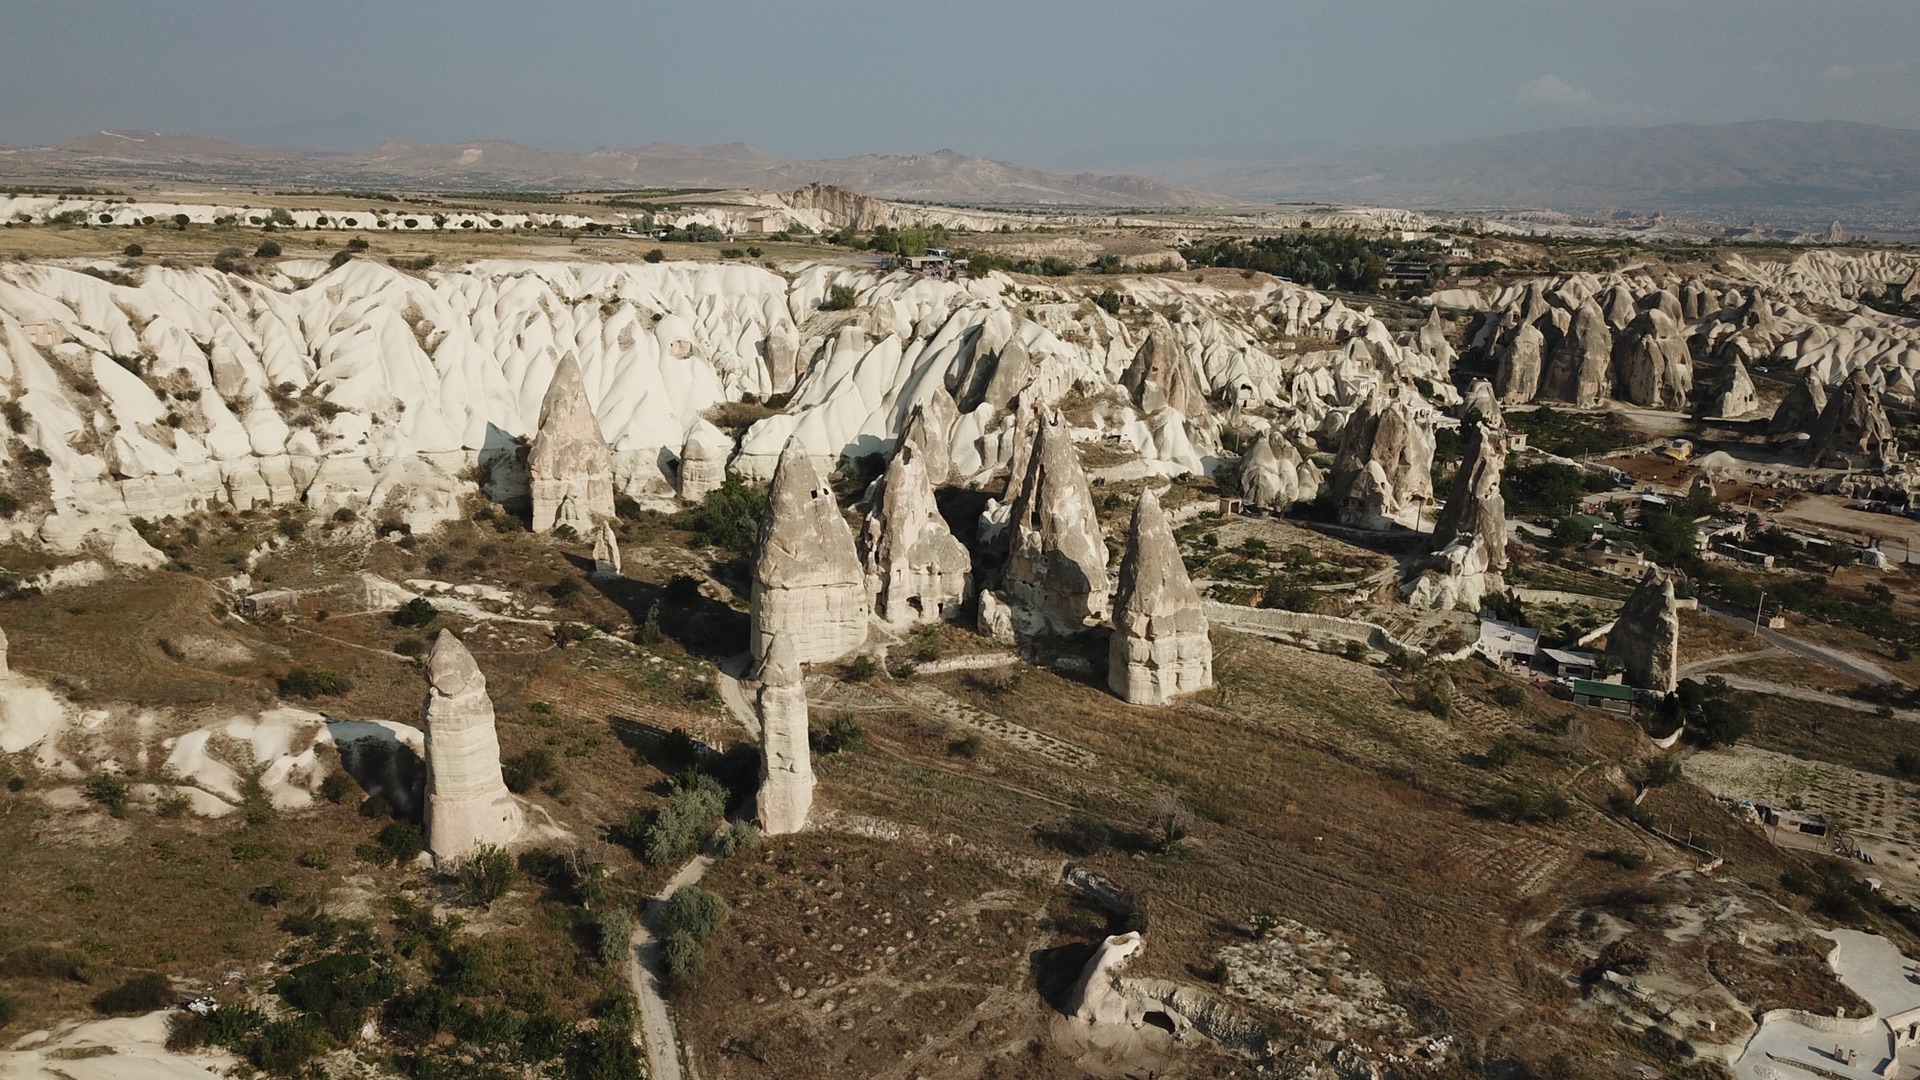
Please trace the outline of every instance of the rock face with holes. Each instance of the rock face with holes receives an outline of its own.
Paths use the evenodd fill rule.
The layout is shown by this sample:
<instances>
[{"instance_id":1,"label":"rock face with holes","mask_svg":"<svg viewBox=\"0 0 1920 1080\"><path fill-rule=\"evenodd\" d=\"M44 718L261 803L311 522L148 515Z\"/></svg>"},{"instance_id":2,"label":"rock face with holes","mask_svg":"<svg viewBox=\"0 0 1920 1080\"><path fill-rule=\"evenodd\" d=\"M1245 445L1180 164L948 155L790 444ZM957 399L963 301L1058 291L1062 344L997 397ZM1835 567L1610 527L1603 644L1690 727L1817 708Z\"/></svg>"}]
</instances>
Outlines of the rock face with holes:
<instances>
[{"instance_id":1,"label":"rock face with holes","mask_svg":"<svg viewBox=\"0 0 1920 1080\"><path fill-rule=\"evenodd\" d=\"M581 369L571 352L560 359L542 404L540 424L528 455L528 476L532 499L532 531L545 532L564 524L586 536L596 522L614 517L613 457L588 400Z\"/></svg>"},{"instance_id":2,"label":"rock face with holes","mask_svg":"<svg viewBox=\"0 0 1920 1080\"><path fill-rule=\"evenodd\" d=\"M1867 369L1856 371L1831 392L1812 429L1812 464L1817 467L1883 467L1899 460L1899 449L1881 399L1882 388Z\"/></svg>"},{"instance_id":3,"label":"rock face with holes","mask_svg":"<svg viewBox=\"0 0 1920 1080\"><path fill-rule=\"evenodd\" d=\"M680 455L678 469L678 493L685 502L697 503L724 484L727 460L733 449L732 439L714 424L702 417L689 429Z\"/></svg>"},{"instance_id":4,"label":"rock face with holes","mask_svg":"<svg viewBox=\"0 0 1920 1080\"><path fill-rule=\"evenodd\" d=\"M1205 394L1183 348L1168 325L1160 324L1151 328L1120 380L1141 412L1150 415L1170 407L1189 417L1206 416Z\"/></svg>"},{"instance_id":5,"label":"rock face with holes","mask_svg":"<svg viewBox=\"0 0 1920 1080\"><path fill-rule=\"evenodd\" d=\"M1676 318L1660 307L1651 307L1635 316L1614 346L1614 360L1620 396L1631 403L1649 408L1672 409L1683 407L1692 391L1693 381L1692 360L1682 328ZM1662 298L1672 301L1672 309L1677 315L1679 302L1669 293L1662 293Z\"/></svg>"},{"instance_id":6,"label":"rock face with holes","mask_svg":"<svg viewBox=\"0 0 1920 1080\"><path fill-rule=\"evenodd\" d=\"M1104 620L1109 600L1105 544L1100 530L1090 486L1064 420L1056 413L1039 421L1025 475L1011 507L1009 553L1003 584L1015 613L1016 626L1025 633L1072 632Z\"/></svg>"},{"instance_id":7,"label":"rock face with holes","mask_svg":"<svg viewBox=\"0 0 1920 1080\"><path fill-rule=\"evenodd\" d=\"M1403 596L1410 605L1431 610L1478 610L1488 592L1503 589L1508 533L1500 479L1508 451L1507 434L1497 410L1491 417L1484 416L1466 425L1463 457L1447 502L1437 520L1434 535L1444 543L1419 568L1403 588Z\"/></svg>"},{"instance_id":8,"label":"rock face with holes","mask_svg":"<svg viewBox=\"0 0 1920 1080\"><path fill-rule=\"evenodd\" d=\"M423 712L427 773L425 823L427 847L440 864L464 858L480 845L507 846L518 836L523 823L522 812L503 782L494 710L486 690L486 681L473 657L451 631L441 631L428 655L426 668L429 685Z\"/></svg>"},{"instance_id":9,"label":"rock face with holes","mask_svg":"<svg viewBox=\"0 0 1920 1080\"><path fill-rule=\"evenodd\" d=\"M1785 435L1808 432L1814 426L1825 409L1828 397L1826 386L1812 371L1790 388L1777 407L1767 429L1769 435Z\"/></svg>"},{"instance_id":10,"label":"rock face with holes","mask_svg":"<svg viewBox=\"0 0 1920 1080\"><path fill-rule=\"evenodd\" d=\"M1155 494L1147 489L1136 504L1114 598L1114 632L1110 638L1108 680L1110 689L1126 702L1142 705L1164 705L1179 695L1209 688L1213 680L1213 657L1207 622L1198 592L1191 583L1170 526Z\"/></svg>"},{"instance_id":11,"label":"rock face with holes","mask_svg":"<svg viewBox=\"0 0 1920 1080\"><path fill-rule=\"evenodd\" d=\"M887 625L904 626L953 618L972 590L971 556L965 546L954 537L940 513L920 454L911 442L903 441L891 460L861 534L869 601L875 616Z\"/></svg>"},{"instance_id":12,"label":"rock face with holes","mask_svg":"<svg viewBox=\"0 0 1920 1080\"><path fill-rule=\"evenodd\" d=\"M827 482L820 476L802 442L790 439L776 467L752 583L750 643L754 657L763 660L776 633L787 633L800 663L816 663L840 659L866 642L868 617L865 573L855 549L854 538Z\"/></svg>"},{"instance_id":13,"label":"rock face with holes","mask_svg":"<svg viewBox=\"0 0 1920 1080\"><path fill-rule=\"evenodd\" d=\"M1543 378L1541 393L1585 408L1602 404L1610 398L1613 385L1613 336L1606 323L1605 315L1597 304L1589 298L1575 311L1567 334L1552 351Z\"/></svg>"},{"instance_id":14,"label":"rock face with holes","mask_svg":"<svg viewBox=\"0 0 1920 1080\"><path fill-rule=\"evenodd\" d=\"M755 677L760 684L756 703L762 727L761 773L755 813L761 830L768 835L792 833L804 828L811 805L815 781L810 762L807 701L803 670L790 635L782 631L774 635Z\"/></svg>"},{"instance_id":15,"label":"rock face with holes","mask_svg":"<svg viewBox=\"0 0 1920 1080\"><path fill-rule=\"evenodd\" d=\"M1709 399L1709 416L1732 419L1746 417L1758 411L1759 405L1755 386L1745 362L1736 355L1728 362Z\"/></svg>"},{"instance_id":16,"label":"rock face with holes","mask_svg":"<svg viewBox=\"0 0 1920 1080\"><path fill-rule=\"evenodd\" d=\"M1650 569L1619 611L1616 623L1608 636L1607 652L1620 661L1625 681L1631 686L1663 693L1674 691L1677 682L1680 630L1680 621L1673 581L1656 567Z\"/></svg>"},{"instance_id":17,"label":"rock face with holes","mask_svg":"<svg viewBox=\"0 0 1920 1080\"><path fill-rule=\"evenodd\" d=\"M1411 528L1418 526L1423 509L1433 501L1431 472L1435 441L1435 419L1432 409L1412 390L1393 383L1375 390L1348 421L1334 465L1331 483L1343 523L1382 531L1396 524Z\"/></svg>"}]
</instances>

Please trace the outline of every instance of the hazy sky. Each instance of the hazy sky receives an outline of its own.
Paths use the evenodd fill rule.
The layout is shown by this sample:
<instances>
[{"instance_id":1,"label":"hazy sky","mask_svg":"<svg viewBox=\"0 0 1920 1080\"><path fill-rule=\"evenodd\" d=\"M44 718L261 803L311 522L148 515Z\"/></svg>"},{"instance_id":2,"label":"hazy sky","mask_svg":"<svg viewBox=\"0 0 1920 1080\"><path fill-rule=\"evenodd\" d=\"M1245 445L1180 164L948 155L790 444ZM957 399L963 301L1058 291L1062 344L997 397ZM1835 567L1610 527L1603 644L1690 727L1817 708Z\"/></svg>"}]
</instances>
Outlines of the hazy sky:
<instances>
[{"instance_id":1,"label":"hazy sky","mask_svg":"<svg viewBox=\"0 0 1920 1080\"><path fill-rule=\"evenodd\" d=\"M0 38L0 144L46 144L107 127L211 135L259 144L358 148L387 137L440 141L493 137L556 148L742 140L784 156L821 157L876 151L957 150L1051 167L1099 166L1322 143L1411 143L1579 124L1834 118L1920 129L1920 3L1915 0L1514 0L1335 0L1330 3L1000 0L569 1L5 0Z\"/></svg>"}]
</instances>

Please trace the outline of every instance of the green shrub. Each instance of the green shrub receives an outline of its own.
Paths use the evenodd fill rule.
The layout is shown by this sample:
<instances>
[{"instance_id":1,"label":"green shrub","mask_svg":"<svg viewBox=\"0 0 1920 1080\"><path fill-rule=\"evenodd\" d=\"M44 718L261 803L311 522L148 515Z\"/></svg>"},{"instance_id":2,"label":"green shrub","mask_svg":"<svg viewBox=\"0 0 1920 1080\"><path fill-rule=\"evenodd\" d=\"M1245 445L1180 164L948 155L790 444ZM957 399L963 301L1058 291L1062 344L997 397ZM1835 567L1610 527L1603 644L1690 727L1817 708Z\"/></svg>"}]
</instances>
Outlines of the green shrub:
<instances>
[{"instance_id":1,"label":"green shrub","mask_svg":"<svg viewBox=\"0 0 1920 1080\"><path fill-rule=\"evenodd\" d=\"M294 898L294 890L290 882L280 879L258 887L249 895L252 901L263 906L275 907Z\"/></svg>"},{"instance_id":2,"label":"green shrub","mask_svg":"<svg viewBox=\"0 0 1920 1080\"><path fill-rule=\"evenodd\" d=\"M1504 767L1517 763L1522 758L1522 749L1518 742L1510 738L1502 738L1494 743L1487 752L1487 759L1493 766Z\"/></svg>"},{"instance_id":3,"label":"green shrub","mask_svg":"<svg viewBox=\"0 0 1920 1080\"><path fill-rule=\"evenodd\" d=\"M735 820L730 823L728 827L721 835L718 843L719 851L722 856L730 856L738 852L751 849L758 844L760 837L759 830L750 822L743 820Z\"/></svg>"},{"instance_id":4,"label":"green shrub","mask_svg":"<svg viewBox=\"0 0 1920 1080\"><path fill-rule=\"evenodd\" d=\"M744 480L737 474L729 473L720 487L709 493L690 517L698 544L722 548L744 555L750 555L757 544L760 523L767 509L767 494Z\"/></svg>"},{"instance_id":5,"label":"green shrub","mask_svg":"<svg viewBox=\"0 0 1920 1080\"><path fill-rule=\"evenodd\" d=\"M555 760L551 751L543 747L528 750L505 759L502 763L503 778L509 790L517 794L524 794L542 782L551 778L555 772Z\"/></svg>"},{"instance_id":6,"label":"green shrub","mask_svg":"<svg viewBox=\"0 0 1920 1080\"><path fill-rule=\"evenodd\" d=\"M337 696L349 693L353 687L350 680L330 670L305 668L296 666L278 680L278 690L282 697L298 697L310 699L323 696Z\"/></svg>"},{"instance_id":7,"label":"green shrub","mask_svg":"<svg viewBox=\"0 0 1920 1080\"><path fill-rule=\"evenodd\" d=\"M648 250L644 256L644 259L647 263L656 264L661 262L666 258L663 249L657 247Z\"/></svg>"},{"instance_id":8,"label":"green shrub","mask_svg":"<svg viewBox=\"0 0 1920 1080\"><path fill-rule=\"evenodd\" d=\"M285 1076L299 1075L316 1059L332 1048L327 1032L316 1018L309 1016L282 1017L263 1026L248 1052L248 1060L257 1067L267 1072Z\"/></svg>"},{"instance_id":9,"label":"green shrub","mask_svg":"<svg viewBox=\"0 0 1920 1080\"><path fill-rule=\"evenodd\" d=\"M397 866L412 862L425 848L424 839L419 826L411 822L392 822L382 828L376 836L376 845L387 861Z\"/></svg>"},{"instance_id":10,"label":"green shrub","mask_svg":"<svg viewBox=\"0 0 1920 1080\"><path fill-rule=\"evenodd\" d=\"M1444 683L1432 683L1421 687L1414 700L1415 707L1442 719L1446 719L1450 716L1452 707L1451 695Z\"/></svg>"},{"instance_id":11,"label":"green shrub","mask_svg":"<svg viewBox=\"0 0 1920 1080\"><path fill-rule=\"evenodd\" d=\"M602 965L609 967L621 967L629 962L634 925L633 914L623 905L614 905L598 913L594 920L596 935L596 955Z\"/></svg>"},{"instance_id":12,"label":"green shrub","mask_svg":"<svg viewBox=\"0 0 1920 1080\"><path fill-rule=\"evenodd\" d=\"M1682 776L1683 770L1681 762L1676 758L1667 757L1654 760L1648 764L1644 781L1650 786L1661 786L1678 781Z\"/></svg>"},{"instance_id":13,"label":"green shrub","mask_svg":"<svg viewBox=\"0 0 1920 1080\"><path fill-rule=\"evenodd\" d=\"M400 987L399 977L363 952L342 952L328 955L294 968L275 981L274 991L290 1006L319 1021L325 1033L344 1044L356 1036L370 1009L392 996Z\"/></svg>"},{"instance_id":14,"label":"green shrub","mask_svg":"<svg viewBox=\"0 0 1920 1080\"><path fill-rule=\"evenodd\" d=\"M669 993L678 994L696 982L704 969L704 952L698 941L686 933L675 933L664 936L661 953L665 988Z\"/></svg>"},{"instance_id":15,"label":"green shrub","mask_svg":"<svg viewBox=\"0 0 1920 1080\"><path fill-rule=\"evenodd\" d=\"M129 243L123 250L123 254L128 257L138 257L144 254L144 249L139 243Z\"/></svg>"},{"instance_id":16,"label":"green shrub","mask_svg":"<svg viewBox=\"0 0 1920 1080\"><path fill-rule=\"evenodd\" d=\"M689 884L676 890L662 906L658 916L658 925L663 935L685 934L696 941L706 940L729 916L731 911L725 901L718 895Z\"/></svg>"},{"instance_id":17,"label":"green shrub","mask_svg":"<svg viewBox=\"0 0 1920 1080\"><path fill-rule=\"evenodd\" d=\"M823 729L810 732L810 748L820 755L831 755L846 751L857 751L865 746L864 732L860 725L849 716L841 715L830 719Z\"/></svg>"},{"instance_id":18,"label":"green shrub","mask_svg":"<svg viewBox=\"0 0 1920 1080\"><path fill-rule=\"evenodd\" d=\"M683 774L676 782L676 788L668 803L644 829L641 835L641 856L650 865L660 866L693 853L707 837L714 820L724 813L726 799L725 792L713 778L702 774Z\"/></svg>"},{"instance_id":19,"label":"green shrub","mask_svg":"<svg viewBox=\"0 0 1920 1080\"><path fill-rule=\"evenodd\" d=\"M258 246L254 254L258 258L278 258L282 253L282 248L276 241L268 240Z\"/></svg>"},{"instance_id":20,"label":"green shrub","mask_svg":"<svg viewBox=\"0 0 1920 1080\"><path fill-rule=\"evenodd\" d=\"M108 809L110 815L116 818L125 818L130 787L124 778L110 774L100 774L89 779L83 789L85 796Z\"/></svg>"},{"instance_id":21,"label":"green shrub","mask_svg":"<svg viewBox=\"0 0 1920 1080\"><path fill-rule=\"evenodd\" d=\"M1093 304L1110 315L1118 316L1122 305L1122 298L1113 288L1108 287L1093 299Z\"/></svg>"},{"instance_id":22,"label":"green shrub","mask_svg":"<svg viewBox=\"0 0 1920 1080\"><path fill-rule=\"evenodd\" d=\"M415 597L390 614L389 621L393 626L405 628L421 628L429 626L437 620L438 612L430 602L423 597Z\"/></svg>"},{"instance_id":23,"label":"green shrub","mask_svg":"<svg viewBox=\"0 0 1920 1080\"><path fill-rule=\"evenodd\" d=\"M1598 861L1608 862L1627 870L1640 870L1647 862L1643 855L1616 847L1588 853L1590 857Z\"/></svg>"},{"instance_id":24,"label":"green shrub","mask_svg":"<svg viewBox=\"0 0 1920 1080\"><path fill-rule=\"evenodd\" d=\"M827 295L819 304L819 311L835 311L850 310L856 305L858 298L857 290L853 286L844 284L834 284L829 287Z\"/></svg>"},{"instance_id":25,"label":"green shrub","mask_svg":"<svg viewBox=\"0 0 1920 1080\"><path fill-rule=\"evenodd\" d=\"M879 673L879 665L871 654L859 654L842 667L842 681L857 683L870 680Z\"/></svg>"},{"instance_id":26,"label":"green shrub","mask_svg":"<svg viewBox=\"0 0 1920 1080\"><path fill-rule=\"evenodd\" d=\"M111 1016L128 1016L143 1015L172 1005L176 998L167 977L158 973L143 973L134 976L119 985L96 996L91 1003L94 1011Z\"/></svg>"},{"instance_id":27,"label":"green shrub","mask_svg":"<svg viewBox=\"0 0 1920 1080\"><path fill-rule=\"evenodd\" d=\"M457 868L457 877L462 894L468 903L475 906L490 907L492 903L506 895L511 887L515 868L512 857L499 847L482 843L466 858L460 861Z\"/></svg>"},{"instance_id":28,"label":"green shrub","mask_svg":"<svg viewBox=\"0 0 1920 1080\"><path fill-rule=\"evenodd\" d=\"M567 1053L566 1076L571 1080L640 1080L646 1073L630 1034L622 1025L603 1021L578 1034Z\"/></svg>"}]
</instances>

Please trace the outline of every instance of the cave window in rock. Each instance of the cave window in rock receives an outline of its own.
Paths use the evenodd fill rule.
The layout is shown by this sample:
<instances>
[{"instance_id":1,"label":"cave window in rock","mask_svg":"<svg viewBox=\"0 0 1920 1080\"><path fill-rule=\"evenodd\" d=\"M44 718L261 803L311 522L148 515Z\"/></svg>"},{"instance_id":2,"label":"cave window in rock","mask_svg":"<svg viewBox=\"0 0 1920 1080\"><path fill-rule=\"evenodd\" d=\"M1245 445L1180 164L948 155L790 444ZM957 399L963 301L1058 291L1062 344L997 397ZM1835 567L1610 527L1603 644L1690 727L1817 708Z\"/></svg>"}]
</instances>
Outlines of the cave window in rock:
<instances>
[{"instance_id":1,"label":"cave window in rock","mask_svg":"<svg viewBox=\"0 0 1920 1080\"><path fill-rule=\"evenodd\" d=\"M1176 1033L1176 1028L1168 1013L1161 1011L1155 1010L1146 1012L1142 1019L1145 1024L1161 1029L1169 1033Z\"/></svg>"}]
</instances>

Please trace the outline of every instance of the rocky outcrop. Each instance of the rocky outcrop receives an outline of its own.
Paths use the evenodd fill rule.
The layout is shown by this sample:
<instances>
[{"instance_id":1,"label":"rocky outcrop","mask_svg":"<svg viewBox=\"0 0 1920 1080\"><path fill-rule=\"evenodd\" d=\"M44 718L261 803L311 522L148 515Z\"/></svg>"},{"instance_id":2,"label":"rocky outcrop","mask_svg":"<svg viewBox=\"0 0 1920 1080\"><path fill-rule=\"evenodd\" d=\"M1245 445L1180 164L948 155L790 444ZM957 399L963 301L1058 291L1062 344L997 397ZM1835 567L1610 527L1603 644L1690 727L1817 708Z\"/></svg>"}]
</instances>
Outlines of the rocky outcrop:
<instances>
[{"instance_id":1,"label":"rocky outcrop","mask_svg":"<svg viewBox=\"0 0 1920 1080\"><path fill-rule=\"evenodd\" d=\"M724 484L727 461L733 450L733 441L727 434L708 420L701 418L689 429L680 454L678 469L678 493L688 503L697 503Z\"/></svg>"},{"instance_id":2,"label":"rocky outcrop","mask_svg":"<svg viewBox=\"0 0 1920 1080\"><path fill-rule=\"evenodd\" d=\"M1135 405L1148 416L1170 406L1190 418L1200 417L1206 413L1205 394L1183 348L1170 327L1156 324L1149 332L1120 379Z\"/></svg>"},{"instance_id":3,"label":"rocky outcrop","mask_svg":"<svg viewBox=\"0 0 1920 1080\"><path fill-rule=\"evenodd\" d=\"M890 463L861 533L867 592L874 616L892 626L903 626L952 618L972 591L971 554L952 534L940 512L920 454L911 442L903 440Z\"/></svg>"},{"instance_id":4,"label":"rocky outcrop","mask_svg":"<svg viewBox=\"0 0 1920 1080\"><path fill-rule=\"evenodd\" d=\"M1437 305L1430 313L1429 318L1420 328L1415 339L1419 349L1437 362L1442 372L1448 371L1457 358L1457 353L1447 336L1445 322Z\"/></svg>"},{"instance_id":5,"label":"rocky outcrop","mask_svg":"<svg viewBox=\"0 0 1920 1080\"><path fill-rule=\"evenodd\" d=\"M1583 407L1594 407L1610 399L1613 381L1613 340L1602 311L1592 300L1586 300L1576 310L1567 334L1552 351L1543 380L1542 394Z\"/></svg>"},{"instance_id":6,"label":"rocky outcrop","mask_svg":"<svg viewBox=\"0 0 1920 1080\"><path fill-rule=\"evenodd\" d=\"M614 517L612 454L588 401L581 369L571 352L560 359L542 404L540 424L528 456L528 475L532 498L532 531L545 532L564 524L585 536L596 521Z\"/></svg>"},{"instance_id":7,"label":"rocky outcrop","mask_svg":"<svg viewBox=\"0 0 1920 1080\"><path fill-rule=\"evenodd\" d=\"M800 346L798 332L791 323L776 323L769 331L765 346L765 355L770 393L774 395L791 394L800 375L798 351Z\"/></svg>"},{"instance_id":8,"label":"rocky outcrop","mask_svg":"<svg viewBox=\"0 0 1920 1080\"><path fill-rule=\"evenodd\" d=\"M1617 333L1626 329L1638 313L1633 295L1625 285L1617 284L1608 289L1603 295L1600 302L1606 322L1609 328Z\"/></svg>"},{"instance_id":9,"label":"rocky outcrop","mask_svg":"<svg viewBox=\"0 0 1920 1080\"><path fill-rule=\"evenodd\" d=\"M1249 507L1281 512L1297 503L1310 501L1316 497L1323 479L1319 469L1303 457L1290 439L1278 431L1257 437L1239 465L1238 476L1242 498Z\"/></svg>"},{"instance_id":10,"label":"rocky outcrop","mask_svg":"<svg viewBox=\"0 0 1920 1080\"><path fill-rule=\"evenodd\" d=\"M1620 661L1626 684L1664 694L1673 691L1677 683L1680 625L1673 580L1655 566L1649 569L1639 585L1620 608L1616 622L1608 635L1607 653Z\"/></svg>"},{"instance_id":11,"label":"rocky outcrop","mask_svg":"<svg viewBox=\"0 0 1920 1080\"><path fill-rule=\"evenodd\" d=\"M597 580L612 580L620 577L622 571L621 558L617 536L610 521L602 521L596 527L593 534L594 544L592 555L594 566L590 576Z\"/></svg>"},{"instance_id":12,"label":"rocky outcrop","mask_svg":"<svg viewBox=\"0 0 1920 1080\"><path fill-rule=\"evenodd\" d=\"M1881 388L1865 369L1856 371L1833 391L1812 430L1812 464L1816 467L1851 468L1865 467L1880 468L1899 460L1899 451L1893 429L1881 402Z\"/></svg>"},{"instance_id":13,"label":"rocky outcrop","mask_svg":"<svg viewBox=\"0 0 1920 1080\"><path fill-rule=\"evenodd\" d=\"M1035 372L1027 347L1016 337L999 352L991 374L982 391L980 402L1001 411L1032 382Z\"/></svg>"},{"instance_id":14,"label":"rocky outcrop","mask_svg":"<svg viewBox=\"0 0 1920 1080\"><path fill-rule=\"evenodd\" d=\"M0 676L10 675L10 670L8 658L8 641L3 629L0 629Z\"/></svg>"},{"instance_id":15,"label":"rocky outcrop","mask_svg":"<svg viewBox=\"0 0 1920 1080\"><path fill-rule=\"evenodd\" d=\"M1538 393L1542 370L1545 339L1537 325L1529 323L1520 327L1500 351L1494 386L1501 401L1507 405L1530 403Z\"/></svg>"},{"instance_id":16,"label":"rocky outcrop","mask_svg":"<svg viewBox=\"0 0 1920 1080\"><path fill-rule=\"evenodd\" d=\"M1745 363L1736 355L1726 365L1709 398L1707 415L1720 418L1735 419L1746 417L1758 411L1759 405L1756 389Z\"/></svg>"},{"instance_id":17,"label":"rocky outcrop","mask_svg":"<svg viewBox=\"0 0 1920 1080\"><path fill-rule=\"evenodd\" d=\"M1014 610L1016 622L1025 633L1074 631L1105 619L1109 598L1105 548L1089 484L1065 421L1056 414L1040 422L1020 492L1011 505L1009 557L1002 582Z\"/></svg>"},{"instance_id":18,"label":"rocky outcrop","mask_svg":"<svg viewBox=\"0 0 1920 1080\"><path fill-rule=\"evenodd\" d=\"M427 771L427 795L424 822L428 849L440 864L464 858L480 845L507 846L519 835L523 822L522 812L503 782L494 710L486 690L486 681L473 657L451 631L441 631L426 659L428 686L422 721Z\"/></svg>"},{"instance_id":19,"label":"rocky outcrop","mask_svg":"<svg viewBox=\"0 0 1920 1080\"><path fill-rule=\"evenodd\" d=\"M1615 344L1614 359L1619 395L1631 403L1649 408L1676 409L1684 406L1692 390L1693 380L1691 355L1678 323L1659 308L1651 308L1638 314Z\"/></svg>"},{"instance_id":20,"label":"rocky outcrop","mask_svg":"<svg viewBox=\"0 0 1920 1080\"><path fill-rule=\"evenodd\" d=\"M1425 508L1433 501L1431 470L1435 445L1434 414L1415 393L1397 385L1376 389L1349 419L1333 469L1331 484L1343 523L1382 531L1396 524L1415 529Z\"/></svg>"},{"instance_id":21,"label":"rocky outcrop","mask_svg":"<svg viewBox=\"0 0 1920 1080\"><path fill-rule=\"evenodd\" d=\"M1809 373L1789 390L1777 408L1768 426L1768 434L1773 436L1810 432L1825 410L1828 398L1826 387L1813 372Z\"/></svg>"},{"instance_id":22,"label":"rocky outcrop","mask_svg":"<svg viewBox=\"0 0 1920 1080\"><path fill-rule=\"evenodd\" d=\"M952 477L953 467L951 450L953 430L959 421L959 413L952 398L943 387L936 387L926 400L915 406L902 433L901 444L914 446L930 484L936 489L947 484Z\"/></svg>"},{"instance_id":23,"label":"rocky outcrop","mask_svg":"<svg viewBox=\"0 0 1920 1080\"><path fill-rule=\"evenodd\" d=\"M774 635L755 677L760 684L756 705L761 724L761 757L760 784L756 801L756 817L762 831L771 836L803 830L810 810L815 781L810 762L808 705L802 668L791 635L780 631Z\"/></svg>"},{"instance_id":24,"label":"rocky outcrop","mask_svg":"<svg viewBox=\"0 0 1920 1080\"><path fill-rule=\"evenodd\" d=\"M1130 1007L1132 996L1127 993L1120 973L1132 956L1144 946L1142 936L1137 931L1108 937L1096 949L1066 1001L1067 1012L1076 1019L1090 1024L1107 1025L1125 1024L1137 1026L1145 1020Z\"/></svg>"},{"instance_id":25,"label":"rocky outcrop","mask_svg":"<svg viewBox=\"0 0 1920 1080\"><path fill-rule=\"evenodd\" d=\"M776 467L766 516L763 521L752 583L750 642L755 659L763 659L776 633L789 635L799 663L836 661L865 643L868 627L865 574L856 552L853 535L826 481L822 479L798 438L790 440Z\"/></svg>"},{"instance_id":26,"label":"rocky outcrop","mask_svg":"<svg viewBox=\"0 0 1920 1080\"><path fill-rule=\"evenodd\" d=\"M1164 705L1177 696L1212 686L1212 649L1200 595L1191 583L1170 526L1154 492L1146 490L1136 504L1114 594L1114 632L1110 638L1108 684L1119 698L1136 705Z\"/></svg>"},{"instance_id":27,"label":"rocky outcrop","mask_svg":"<svg viewBox=\"0 0 1920 1080\"><path fill-rule=\"evenodd\" d=\"M1504 588L1503 576L1508 564L1506 549L1508 536L1501 477L1507 453L1507 434L1497 423L1484 419L1467 425L1463 456L1446 504L1438 516L1434 534L1444 545L1427 558L1403 588L1403 596L1410 605L1431 610L1463 609L1477 612L1487 594Z\"/></svg>"}]
</instances>

